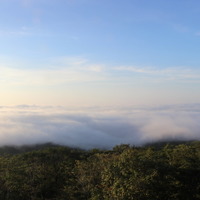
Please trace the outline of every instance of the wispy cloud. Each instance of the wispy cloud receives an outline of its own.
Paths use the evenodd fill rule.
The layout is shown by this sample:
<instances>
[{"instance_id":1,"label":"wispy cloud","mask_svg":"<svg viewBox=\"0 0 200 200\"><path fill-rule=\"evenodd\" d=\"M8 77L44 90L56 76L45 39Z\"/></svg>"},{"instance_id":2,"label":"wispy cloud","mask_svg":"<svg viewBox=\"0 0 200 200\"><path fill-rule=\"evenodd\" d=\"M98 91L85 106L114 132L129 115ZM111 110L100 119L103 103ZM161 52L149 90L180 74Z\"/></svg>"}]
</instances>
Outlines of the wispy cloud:
<instances>
[{"instance_id":1,"label":"wispy cloud","mask_svg":"<svg viewBox=\"0 0 200 200\"><path fill-rule=\"evenodd\" d=\"M69 82L83 82L100 81L105 80L105 77L99 76L97 75L95 70L90 70L86 71L86 70L81 72L74 69L60 69L32 70L16 69L0 67L1 74L0 75L0 82L6 84L13 85L11 84L18 85L52 85L63 84Z\"/></svg>"},{"instance_id":2,"label":"wispy cloud","mask_svg":"<svg viewBox=\"0 0 200 200\"><path fill-rule=\"evenodd\" d=\"M196 32L195 33L196 36L200 36L200 31L198 31Z\"/></svg>"},{"instance_id":3,"label":"wispy cloud","mask_svg":"<svg viewBox=\"0 0 200 200\"><path fill-rule=\"evenodd\" d=\"M30 32L30 28L26 27L21 27L20 29L16 30L0 30L0 36L5 36L3 37L8 36L28 36L32 35L31 30Z\"/></svg>"},{"instance_id":4,"label":"wispy cloud","mask_svg":"<svg viewBox=\"0 0 200 200\"><path fill-rule=\"evenodd\" d=\"M183 67L166 68L162 69L153 67L145 67L127 66L121 66L117 67L114 67L113 70L122 71L126 71L134 73L139 73L139 74L156 76L168 79L175 80L179 80L190 81L188 80L200 81L200 71L199 69L195 69Z\"/></svg>"},{"instance_id":5,"label":"wispy cloud","mask_svg":"<svg viewBox=\"0 0 200 200\"><path fill-rule=\"evenodd\" d=\"M173 29L181 33L186 33L191 32L191 31L188 26L181 24L176 23L172 23L172 27L175 28Z\"/></svg>"},{"instance_id":6,"label":"wispy cloud","mask_svg":"<svg viewBox=\"0 0 200 200\"><path fill-rule=\"evenodd\" d=\"M17 67L17 68L8 67L3 64L0 67L0 82L6 84L13 85L11 84L20 85L52 85L61 84L69 82L83 82L98 81L102 81L106 79L106 75L103 72L104 65L93 64L84 59L78 58L77 59L64 57L57 60L55 60L50 63L39 68L29 68L29 69L21 67L21 68Z\"/></svg>"},{"instance_id":7,"label":"wispy cloud","mask_svg":"<svg viewBox=\"0 0 200 200\"><path fill-rule=\"evenodd\" d=\"M39 36L44 37L48 36L48 37L53 35L52 33L48 33L41 28L36 27L38 26L32 25L32 22L30 22L30 26L26 26L26 25L21 27L5 29L0 29L0 37L30 37ZM38 19L34 18L33 21L37 20ZM39 22L39 19L38 20Z\"/></svg>"},{"instance_id":8,"label":"wispy cloud","mask_svg":"<svg viewBox=\"0 0 200 200\"><path fill-rule=\"evenodd\" d=\"M0 63L0 81L2 84L15 85L56 85L63 84L71 82L92 82L119 81L132 81L132 77L137 80L143 77L145 81L149 81L156 80L165 81L172 80L170 81L191 82L200 82L200 70L198 69L182 67L161 68L151 67L124 66L114 66L103 64L94 63L87 59L83 57L67 57L63 57L51 58L40 63L36 63L22 62L18 61L10 63L6 61ZM128 75L120 72L128 72Z\"/></svg>"}]
</instances>

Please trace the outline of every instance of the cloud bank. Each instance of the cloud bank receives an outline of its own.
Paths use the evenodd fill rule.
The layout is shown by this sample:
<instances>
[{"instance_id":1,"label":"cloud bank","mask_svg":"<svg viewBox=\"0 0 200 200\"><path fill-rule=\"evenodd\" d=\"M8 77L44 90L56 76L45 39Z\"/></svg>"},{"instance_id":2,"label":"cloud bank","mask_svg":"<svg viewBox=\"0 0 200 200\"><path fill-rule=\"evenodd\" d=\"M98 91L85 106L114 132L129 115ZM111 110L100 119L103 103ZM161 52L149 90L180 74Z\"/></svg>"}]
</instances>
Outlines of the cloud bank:
<instances>
[{"instance_id":1,"label":"cloud bank","mask_svg":"<svg viewBox=\"0 0 200 200\"><path fill-rule=\"evenodd\" d=\"M24 105L12 107L0 107L0 145L18 145L51 142L64 145L89 149L92 148L111 148L116 145L124 143L139 145L149 142L159 141L164 139L177 140L177 139L186 140L200 139L200 104L191 104L189 105L181 105L154 107L123 107L119 108L111 107L70 108L62 107L50 107L30 106Z\"/></svg>"}]
</instances>

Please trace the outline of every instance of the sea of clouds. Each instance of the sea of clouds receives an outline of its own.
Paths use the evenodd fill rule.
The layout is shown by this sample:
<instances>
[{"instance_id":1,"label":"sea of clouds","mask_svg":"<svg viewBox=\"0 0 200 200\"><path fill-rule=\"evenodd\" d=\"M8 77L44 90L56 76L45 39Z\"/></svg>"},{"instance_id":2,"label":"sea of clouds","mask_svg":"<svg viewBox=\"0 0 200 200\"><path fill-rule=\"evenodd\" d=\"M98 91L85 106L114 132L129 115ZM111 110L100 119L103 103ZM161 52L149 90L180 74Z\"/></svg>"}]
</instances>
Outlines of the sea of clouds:
<instances>
[{"instance_id":1,"label":"sea of clouds","mask_svg":"<svg viewBox=\"0 0 200 200\"><path fill-rule=\"evenodd\" d=\"M147 106L135 107L137 106L121 107L84 107L80 108L54 107L29 106L27 105L0 107L0 146L7 145L18 145L42 143L50 142L59 144L88 149L93 148L111 148L116 145L122 144L141 145L149 142L153 142L163 140L189 140L200 139L200 104L188 104L186 105L170 105L153 107Z\"/></svg>"}]
</instances>

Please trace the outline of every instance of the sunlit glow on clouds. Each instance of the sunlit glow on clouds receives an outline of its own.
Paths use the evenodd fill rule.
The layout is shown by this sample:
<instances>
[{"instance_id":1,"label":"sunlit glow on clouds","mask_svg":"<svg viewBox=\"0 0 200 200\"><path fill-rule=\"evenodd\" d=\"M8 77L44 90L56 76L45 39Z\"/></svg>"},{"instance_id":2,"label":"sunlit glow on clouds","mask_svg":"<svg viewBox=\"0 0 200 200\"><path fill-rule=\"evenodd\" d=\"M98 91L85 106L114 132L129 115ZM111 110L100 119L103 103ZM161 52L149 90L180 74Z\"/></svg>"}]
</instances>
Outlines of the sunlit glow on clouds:
<instances>
[{"instance_id":1,"label":"sunlit glow on clouds","mask_svg":"<svg viewBox=\"0 0 200 200\"><path fill-rule=\"evenodd\" d=\"M157 107L123 107L119 108L113 107L82 107L77 108L57 107L52 107L30 106L24 105L12 107L0 107L0 145L16 145L31 144L49 142L78 147L83 148L111 148L115 145L125 143L140 145L149 142L159 141L164 139L175 140L187 140L200 139L200 126L199 122L200 118L200 104L193 104L189 105L176 105Z\"/></svg>"}]
</instances>

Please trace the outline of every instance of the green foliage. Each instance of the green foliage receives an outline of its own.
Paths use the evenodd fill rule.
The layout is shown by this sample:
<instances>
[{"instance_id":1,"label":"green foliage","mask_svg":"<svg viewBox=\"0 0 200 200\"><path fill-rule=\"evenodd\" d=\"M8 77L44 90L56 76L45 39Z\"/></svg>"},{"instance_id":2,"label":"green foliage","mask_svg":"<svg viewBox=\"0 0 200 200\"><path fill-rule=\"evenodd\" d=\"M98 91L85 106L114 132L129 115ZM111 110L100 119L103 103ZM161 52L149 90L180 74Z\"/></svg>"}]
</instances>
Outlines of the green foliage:
<instances>
[{"instance_id":1,"label":"green foliage","mask_svg":"<svg viewBox=\"0 0 200 200\"><path fill-rule=\"evenodd\" d=\"M148 145L141 147L134 147L124 144L115 147L110 151L95 149L88 151L53 145L52 144L38 145L30 147L4 147L0 149L1 154L0 159L0 199L5 200L86 200L170 200L196 200L200 199L200 142L195 141L186 143L163 143Z\"/></svg>"}]
</instances>

